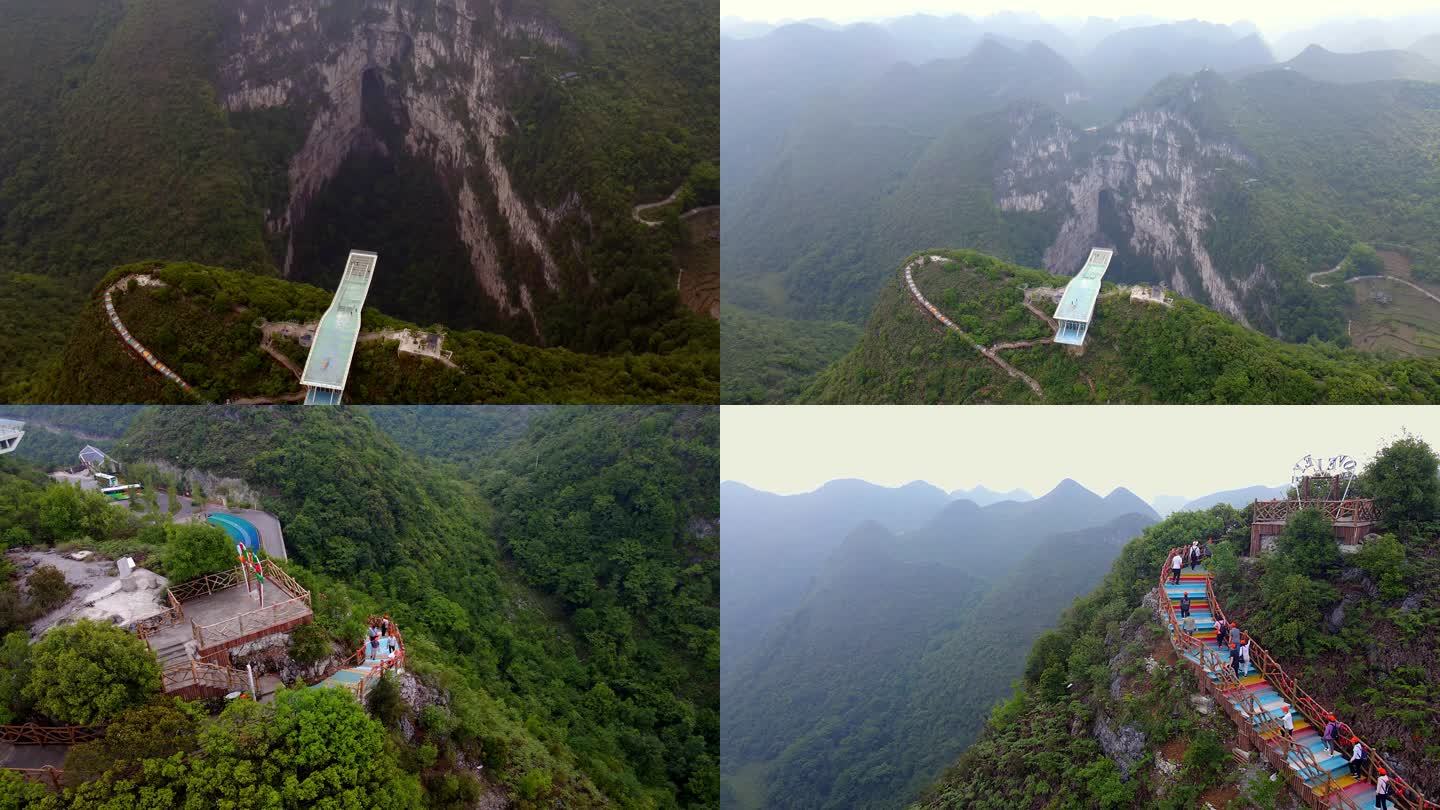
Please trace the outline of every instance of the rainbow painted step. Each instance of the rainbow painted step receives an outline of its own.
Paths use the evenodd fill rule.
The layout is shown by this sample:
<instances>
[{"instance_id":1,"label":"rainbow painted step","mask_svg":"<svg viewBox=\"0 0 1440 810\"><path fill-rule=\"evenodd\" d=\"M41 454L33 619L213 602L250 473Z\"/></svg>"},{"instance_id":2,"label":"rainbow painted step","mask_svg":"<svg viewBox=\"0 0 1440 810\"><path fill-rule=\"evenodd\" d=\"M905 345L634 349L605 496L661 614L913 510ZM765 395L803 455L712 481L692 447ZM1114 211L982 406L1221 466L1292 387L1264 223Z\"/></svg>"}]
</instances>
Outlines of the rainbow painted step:
<instances>
[{"instance_id":1,"label":"rainbow painted step","mask_svg":"<svg viewBox=\"0 0 1440 810\"><path fill-rule=\"evenodd\" d=\"M1317 794L1323 795L1325 774L1332 779L1336 790L1343 794L1360 810L1376 810L1374 784L1365 779L1350 776L1346 757L1339 750L1327 755L1322 735L1297 713L1292 714L1294 724L1293 741L1310 750L1319 766L1319 772L1293 752L1286 757L1291 767ZM1208 602L1206 583L1210 576L1202 565L1194 571L1183 570L1179 584L1170 585L1168 577L1164 588L1178 616L1181 595L1188 593L1191 599L1191 615L1197 619L1196 639L1215 645L1214 618ZM1269 719L1278 719L1287 700L1263 676L1252 670L1248 675L1239 679L1240 684L1260 705L1263 712L1252 721L1257 726ZM1191 650L1183 656L1198 664L1202 663L1198 652ZM1263 740L1274 741L1279 735L1279 731L1267 731L1260 736ZM1241 699L1230 698L1231 706L1240 714Z\"/></svg>"}]
</instances>

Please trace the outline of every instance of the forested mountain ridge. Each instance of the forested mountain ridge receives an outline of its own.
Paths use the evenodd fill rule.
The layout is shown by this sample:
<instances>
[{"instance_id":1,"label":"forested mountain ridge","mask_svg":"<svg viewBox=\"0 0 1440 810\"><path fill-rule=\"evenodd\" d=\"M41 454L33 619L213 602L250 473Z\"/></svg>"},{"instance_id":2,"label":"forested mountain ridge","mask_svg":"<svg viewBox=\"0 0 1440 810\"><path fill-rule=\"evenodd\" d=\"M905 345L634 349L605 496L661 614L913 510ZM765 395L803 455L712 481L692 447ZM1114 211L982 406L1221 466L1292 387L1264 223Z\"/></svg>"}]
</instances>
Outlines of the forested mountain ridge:
<instances>
[{"instance_id":1,"label":"forested mountain ridge","mask_svg":"<svg viewBox=\"0 0 1440 810\"><path fill-rule=\"evenodd\" d=\"M1083 354L1047 342L1054 330L1025 307L1023 287L1060 286L1065 280L972 251L939 251L912 255L940 255L943 260L917 266L912 275L923 296L982 346L1036 342L997 350L1001 359L1038 382L1044 398L976 351L971 343L917 307L900 271L884 287L858 346L819 375L799 400L814 403L1046 402L1051 403L1423 403L1440 401L1440 362L1433 358L1391 360L1323 343L1296 346L1258 334L1195 302L1178 296L1167 306L1135 301L1108 283L1098 301ZM1036 307L1054 306L1042 298Z\"/></svg>"},{"instance_id":2,"label":"forested mountain ridge","mask_svg":"<svg viewBox=\"0 0 1440 810\"><path fill-rule=\"evenodd\" d=\"M1309 694L1355 729L1409 782L1432 797L1440 783L1440 766L1423 730L1434 722L1435 676L1427 663L1435 656L1436 528L1440 523L1440 460L1421 440L1406 436L1380 451L1352 487L1351 493L1374 498L1381 517L1377 531L1355 555L1341 555L1331 526L1317 511L1300 512L1278 538L1277 550L1253 559L1240 556L1249 547L1250 512L1225 506L1176 513L1126 545L1099 588L1075 600L1056 629L1039 637L1031 650L1023 679L1011 700L995 709L978 741L921 798L914 808L1053 808L1076 806L1184 808L1206 801L1233 807L1282 807L1285 782L1270 778L1264 769L1234 767L1228 748L1236 744L1233 725L1217 712L1192 711L1197 686L1188 667L1178 666L1157 614L1154 592L1165 553L1196 538L1215 538L1210 567L1219 600Z\"/></svg>"},{"instance_id":3,"label":"forested mountain ridge","mask_svg":"<svg viewBox=\"0 0 1440 810\"><path fill-rule=\"evenodd\" d=\"M1022 503L1006 500L983 508L964 500L951 502L918 529L896 533L871 519L848 531L813 574L801 600L760 637L728 657L722 675L722 803L727 807L895 807L919 790L978 730L986 709L1020 670L1026 641L1049 625L1055 611L1094 582L1124 541L1157 519L1152 510L1122 488L1103 498L1068 479L1040 498ZM746 503L726 506L727 530L748 518Z\"/></svg>"},{"instance_id":4,"label":"forested mountain ridge","mask_svg":"<svg viewBox=\"0 0 1440 810\"><path fill-rule=\"evenodd\" d=\"M204 262L332 286L351 247L382 254L374 290L398 316L594 354L645 352L652 334L689 319L675 292L674 228L649 228L631 219L631 206L676 192L685 208L713 203L718 124L717 22L704 8L676 0L649 0L622 24L581 4L536 0L500 6L468 0L326 3L311 0L150 0L126 4L105 0L5 0L0 63L0 172L8 181L0 195L0 347L18 359L1 372L0 391L23 386L27 375L50 361L94 282L115 265L150 259Z\"/></svg>"},{"instance_id":5,"label":"forested mountain ridge","mask_svg":"<svg viewBox=\"0 0 1440 810\"><path fill-rule=\"evenodd\" d=\"M1125 30L1112 36L1136 44L1083 57L1026 59L1023 44L987 40L971 46L985 65L1011 65L1004 80L975 70L936 84L948 65L972 64L960 53L912 65L892 41L892 68L878 46L809 95L786 84L761 99L792 92L784 137L747 139L748 118L724 124L726 146L766 166L734 187L726 219L725 292L725 364L738 375L726 382L725 401L781 401L846 343L837 322L857 323L871 310L891 268L921 245L959 245L1065 276L1076 271L1093 245L1116 249L1109 276L1119 282L1161 283L1266 334L1299 344L1314 338L1344 345L1356 298L1352 288L1308 283L1307 275L1336 267L1357 242L1395 245L1423 280L1440 278L1440 248L1430 227L1440 176L1432 147L1440 127L1440 87L1421 56L1409 52L1311 55L1279 67L1254 35L1189 23ZM1135 66L1150 57L1176 60L1172 71L1151 73ZM840 52L862 53L837 32L816 32ZM728 331L758 329L766 338L749 341ZM1393 347L1407 354L1429 354L1419 342ZM884 87L883 103L872 103L866 89Z\"/></svg>"},{"instance_id":6,"label":"forested mountain ridge","mask_svg":"<svg viewBox=\"0 0 1440 810\"><path fill-rule=\"evenodd\" d=\"M331 292L309 285L253 273L185 263L143 263L120 267L105 276L79 314L57 362L28 380L17 396L18 401L70 403L236 401L298 401L302 390L298 378L309 351L289 332L267 333L261 325L316 323L330 303ZM348 400L361 403L470 402L714 402L718 396L719 366L715 336L689 314L653 336L651 351L612 356L585 355L559 347L541 348L488 332L441 329L446 360L397 352L398 343L384 336L407 329L418 334L436 330L382 314L386 299L372 298L362 314L362 331L346 388ZM188 393L153 369L118 337L105 306L105 292L127 279L111 296L117 318L136 339L194 389ZM139 285L138 277L150 277L160 285Z\"/></svg>"},{"instance_id":7,"label":"forested mountain ridge","mask_svg":"<svg viewBox=\"0 0 1440 810\"><path fill-rule=\"evenodd\" d=\"M728 517L723 531L722 578L722 681L734 663L743 660L777 622L798 605L811 580L848 532L866 519L893 531L904 531L922 526L950 500L939 488L918 481L893 489L851 479L828 482L810 493L784 496L758 490L730 480L720 484L721 510Z\"/></svg>"},{"instance_id":8,"label":"forested mountain ridge","mask_svg":"<svg viewBox=\"0 0 1440 810\"><path fill-rule=\"evenodd\" d=\"M557 408L529 414L528 426L497 449L449 452L452 462L439 466L396 446L360 408L146 408L113 451L137 470L152 461L242 478L283 523L292 574L315 595L316 624L345 646L363 633L363 616L389 613L405 629L407 669L446 703L445 712L413 719L396 749L402 770L420 774L430 806L460 806L455 782L482 762L487 788L519 807L714 807L718 753L718 413L676 408L597 409ZM143 526L139 535L94 536L111 554L166 555ZM36 508L49 489L23 495L15 515L35 543L53 543ZM123 802L128 790L185 785L185 772L148 772L138 786L105 779L102 787ZM103 514L127 515L94 495ZM451 463L468 469L464 479L451 471ZM0 501L17 493L0 485Z\"/></svg>"}]
</instances>

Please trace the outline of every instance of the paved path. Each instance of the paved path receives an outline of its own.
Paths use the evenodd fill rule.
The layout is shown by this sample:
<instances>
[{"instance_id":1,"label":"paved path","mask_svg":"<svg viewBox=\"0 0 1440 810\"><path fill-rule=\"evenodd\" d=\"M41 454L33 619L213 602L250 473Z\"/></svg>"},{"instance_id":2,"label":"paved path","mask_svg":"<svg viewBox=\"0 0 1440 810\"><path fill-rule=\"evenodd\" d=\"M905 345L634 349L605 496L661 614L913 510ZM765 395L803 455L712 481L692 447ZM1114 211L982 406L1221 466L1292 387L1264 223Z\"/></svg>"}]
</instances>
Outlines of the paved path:
<instances>
[{"instance_id":1,"label":"paved path","mask_svg":"<svg viewBox=\"0 0 1440 810\"><path fill-rule=\"evenodd\" d=\"M920 293L913 279L912 269L927 259L937 261L947 261L944 256L920 257L912 261L904 267L904 276L908 287L915 301L934 318L949 329L960 335L971 347L991 361L1013 378L1020 379L1039 397L1044 398L1043 390L1037 381L1005 361L994 350L982 346L944 315Z\"/></svg>"},{"instance_id":2,"label":"paved path","mask_svg":"<svg viewBox=\"0 0 1440 810\"><path fill-rule=\"evenodd\" d=\"M1437 303L1440 303L1440 297L1433 293L1406 279L1388 274L1371 274L1344 279L1343 283L1350 284L1368 280L1388 280L1409 286ZM1340 270L1341 264L1329 270L1315 272L1308 275L1308 281L1318 287L1327 288L1332 285L1318 283L1317 277L1330 274Z\"/></svg>"},{"instance_id":3,"label":"paved path","mask_svg":"<svg viewBox=\"0 0 1440 810\"><path fill-rule=\"evenodd\" d=\"M125 343L154 369L189 393L194 393L194 389L177 374L161 362L134 337L123 324L114 307L112 293L133 280L144 286L164 286L163 282L148 275L132 275L121 278L104 291L104 304L112 327Z\"/></svg>"}]
</instances>

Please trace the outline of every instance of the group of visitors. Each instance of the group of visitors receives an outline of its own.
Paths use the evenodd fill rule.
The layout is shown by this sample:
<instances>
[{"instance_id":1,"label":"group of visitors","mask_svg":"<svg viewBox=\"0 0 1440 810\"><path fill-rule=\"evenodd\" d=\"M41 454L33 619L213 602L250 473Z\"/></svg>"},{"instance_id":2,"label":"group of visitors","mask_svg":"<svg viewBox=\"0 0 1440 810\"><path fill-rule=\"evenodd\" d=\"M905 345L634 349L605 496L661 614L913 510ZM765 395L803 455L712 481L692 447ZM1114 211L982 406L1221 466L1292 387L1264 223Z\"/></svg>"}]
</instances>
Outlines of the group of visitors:
<instances>
[{"instance_id":1,"label":"group of visitors","mask_svg":"<svg viewBox=\"0 0 1440 810\"><path fill-rule=\"evenodd\" d=\"M372 660L392 660L400 648L398 640L393 632L394 628L388 617L383 617L370 624L366 649L366 658Z\"/></svg>"},{"instance_id":2,"label":"group of visitors","mask_svg":"<svg viewBox=\"0 0 1440 810\"><path fill-rule=\"evenodd\" d=\"M1195 570L1206 555L1206 550L1202 549L1198 541L1193 541L1191 546L1183 552L1177 551L1171 559L1171 584L1178 584L1187 560L1191 571Z\"/></svg>"},{"instance_id":3,"label":"group of visitors","mask_svg":"<svg viewBox=\"0 0 1440 810\"><path fill-rule=\"evenodd\" d=\"M1228 649L1231 666L1237 678L1247 676L1251 668L1251 639L1238 626L1221 616L1215 621L1216 645L1222 652ZM1335 755L1337 738L1352 747L1348 765L1352 777L1362 779L1369 760L1369 751L1358 737L1343 734L1342 727L1333 714L1328 714L1322 738L1327 757ZM1184 553L1177 551L1171 558L1171 583L1178 584L1186 560L1193 571L1205 555L1198 542L1194 541ZM1386 769L1378 767L1375 789L1375 805L1378 810L1386 810L1394 791ZM1197 631L1197 620L1191 614L1192 601L1188 592L1182 593L1179 603L1182 631L1192 637ZM1294 723L1293 711L1289 704L1283 704L1279 721L1280 733L1288 740L1293 741Z\"/></svg>"}]
</instances>

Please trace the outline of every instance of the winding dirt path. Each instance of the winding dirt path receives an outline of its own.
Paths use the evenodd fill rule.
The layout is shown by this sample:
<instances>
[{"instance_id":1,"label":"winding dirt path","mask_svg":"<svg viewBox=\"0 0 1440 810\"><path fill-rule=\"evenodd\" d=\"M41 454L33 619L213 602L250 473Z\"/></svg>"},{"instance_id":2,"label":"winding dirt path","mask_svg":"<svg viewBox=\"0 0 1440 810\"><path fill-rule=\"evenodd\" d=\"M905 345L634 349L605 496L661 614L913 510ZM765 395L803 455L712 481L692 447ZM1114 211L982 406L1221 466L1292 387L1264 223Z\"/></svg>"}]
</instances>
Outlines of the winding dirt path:
<instances>
[{"instance_id":1,"label":"winding dirt path","mask_svg":"<svg viewBox=\"0 0 1440 810\"><path fill-rule=\"evenodd\" d=\"M683 184L665 198L658 202L636 205L632 210L632 217L635 221L652 228L661 226L664 222L648 220L642 217L642 212L666 206L675 202L684 189ZM679 216L682 221L705 212L719 209L718 205L695 208L685 212Z\"/></svg>"},{"instance_id":2,"label":"winding dirt path","mask_svg":"<svg viewBox=\"0 0 1440 810\"><path fill-rule=\"evenodd\" d=\"M981 345L944 315L920 293L913 279L912 270L925 260L945 261L945 257L935 256L917 258L904 266L904 274L907 285L915 301L935 319L949 329L960 335L971 347L991 361L1013 378L1020 379L1040 398L1044 398L1043 389L1036 380L1002 359L994 350Z\"/></svg>"},{"instance_id":3,"label":"winding dirt path","mask_svg":"<svg viewBox=\"0 0 1440 810\"><path fill-rule=\"evenodd\" d=\"M105 290L103 297L105 309L113 329L123 342L153 368L171 381L175 383L188 393L195 394L194 388L162 362L130 333L117 314L113 301L113 292L135 279L142 286L165 286L163 282L149 275L129 275L118 280Z\"/></svg>"}]
</instances>

